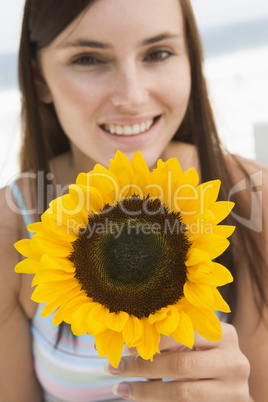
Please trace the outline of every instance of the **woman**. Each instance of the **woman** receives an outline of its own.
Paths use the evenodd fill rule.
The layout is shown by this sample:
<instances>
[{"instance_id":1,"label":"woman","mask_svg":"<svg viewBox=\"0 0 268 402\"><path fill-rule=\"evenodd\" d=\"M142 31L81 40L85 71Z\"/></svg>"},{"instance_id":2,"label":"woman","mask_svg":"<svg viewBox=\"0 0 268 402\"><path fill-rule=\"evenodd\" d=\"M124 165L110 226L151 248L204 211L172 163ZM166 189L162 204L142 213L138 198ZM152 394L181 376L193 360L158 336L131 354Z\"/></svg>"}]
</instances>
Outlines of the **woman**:
<instances>
[{"instance_id":1,"label":"woman","mask_svg":"<svg viewBox=\"0 0 268 402\"><path fill-rule=\"evenodd\" d=\"M232 187L244 178L249 183L251 174L262 169L256 165L225 154L221 150L208 100L202 69L201 46L189 0L84 0L78 1L26 0L20 50L19 74L22 97L23 147L21 155L21 171L31 173L17 182L18 191L13 191L14 201L22 208L23 203L37 214L29 217L35 221L46 207L46 203L51 197L51 180L56 188L63 188L74 181L79 171L90 171L97 161L106 167L118 148L130 158L136 150L140 150L151 169L159 158L177 157L184 170L191 166L198 170L203 181L215 178L222 179L222 199L226 199ZM232 309L231 324L222 323L222 340L216 344L196 336L194 351L180 350L180 346L170 338L161 341L160 349L163 353L156 356L153 363L135 357L135 351L128 351L117 370L106 363L104 369L110 373L96 383L91 361L75 356L67 357L71 350L61 351L70 340L64 328L59 340L58 348L54 348L55 336L48 323L41 322L35 306L30 300L31 291L29 277L14 274L13 268L20 258L13 248L13 242L28 235L25 225L29 215L23 217L14 212L7 201L6 190L1 191L1 290L0 295L1 343L1 400L19 401L60 400L103 400L112 398L111 388L105 381L113 382L113 374L118 385L114 389L115 394L127 399L149 401L226 401L264 401L268 391L265 375L267 367L268 343L266 334L267 312L267 260L264 230L258 233L242 224L250 209L250 193L236 194L236 235L232 240L232 247L225 258L235 278L235 287L229 286L225 295ZM267 200L267 170L263 170L263 201ZM42 200L36 193L40 184L40 171L45 181ZM172 378L170 382L152 381L139 381L139 378ZM88 375L88 384L81 379L84 372ZM36 184L30 177L39 171ZM31 344L33 343L35 366L32 360ZM33 340L30 329L31 320Z\"/></svg>"}]
</instances>

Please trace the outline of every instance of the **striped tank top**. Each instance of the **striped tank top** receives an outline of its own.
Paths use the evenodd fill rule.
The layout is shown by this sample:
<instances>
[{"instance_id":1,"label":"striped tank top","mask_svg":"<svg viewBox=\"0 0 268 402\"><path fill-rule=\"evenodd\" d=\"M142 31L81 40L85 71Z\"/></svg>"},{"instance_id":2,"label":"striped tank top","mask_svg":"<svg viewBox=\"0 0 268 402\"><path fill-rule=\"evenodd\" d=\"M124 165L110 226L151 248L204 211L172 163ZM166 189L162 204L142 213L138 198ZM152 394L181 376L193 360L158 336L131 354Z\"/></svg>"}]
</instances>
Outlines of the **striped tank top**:
<instances>
[{"instance_id":1,"label":"striped tank top","mask_svg":"<svg viewBox=\"0 0 268 402\"><path fill-rule=\"evenodd\" d=\"M32 348L35 372L43 391L43 397L45 402L80 402L103 401L119 401L118 397L114 396L112 392L113 385L125 380L129 381L142 380L136 378L116 377L104 372L103 368L106 358L100 359L97 352L94 347L94 337L87 334L80 336L74 338L68 326L64 327L60 341L56 346L58 331L58 327L53 326L53 314L45 318L41 317L41 313L44 305L39 304L34 317L31 323L32 341ZM12 183L11 188L14 197L21 212L26 226L31 223L31 218L27 211L26 207L19 188L16 183Z\"/></svg>"}]
</instances>

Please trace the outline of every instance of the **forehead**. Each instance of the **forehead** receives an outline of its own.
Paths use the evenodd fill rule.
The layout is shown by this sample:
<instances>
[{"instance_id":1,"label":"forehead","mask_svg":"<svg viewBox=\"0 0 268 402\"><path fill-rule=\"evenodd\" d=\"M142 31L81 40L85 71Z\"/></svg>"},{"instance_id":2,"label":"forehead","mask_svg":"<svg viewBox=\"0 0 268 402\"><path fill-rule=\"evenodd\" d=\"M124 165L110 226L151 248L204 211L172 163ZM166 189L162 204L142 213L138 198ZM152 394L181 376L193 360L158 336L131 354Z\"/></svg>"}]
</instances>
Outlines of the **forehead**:
<instances>
[{"instance_id":1,"label":"forehead","mask_svg":"<svg viewBox=\"0 0 268 402\"><path fill-rule=\"evenodd\" d=\"M79 38L87 38L89 35L91 39L105 40L105 43L109 39L119 44L120 43L142 41L144 38L156 35L160 32L164 32L168 31L182 35L184 34L184 24L182 11L179 0L96 0L90 4L86 10L63 31L55 40L53 45L60 45L67 41Z\"/></svg>"}]
</instances>

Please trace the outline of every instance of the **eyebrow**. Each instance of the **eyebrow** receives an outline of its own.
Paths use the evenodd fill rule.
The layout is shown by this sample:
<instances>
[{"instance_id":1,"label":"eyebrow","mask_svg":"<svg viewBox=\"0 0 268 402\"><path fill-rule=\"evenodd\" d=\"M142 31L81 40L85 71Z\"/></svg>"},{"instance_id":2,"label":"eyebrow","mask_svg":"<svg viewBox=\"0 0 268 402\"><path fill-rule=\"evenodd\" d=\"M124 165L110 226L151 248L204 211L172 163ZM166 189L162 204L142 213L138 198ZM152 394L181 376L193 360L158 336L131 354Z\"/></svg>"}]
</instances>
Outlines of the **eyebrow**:
<instances>
[{"instance_id":1,"label":"eyebrow","mask_svg":"<svg viewBox=\"0 0 268 402\"><path fill-rule=\"evenodd\" d=\"M168 32L164 32L156 36L146 39L143 42L142 40L141 46L145 46L163 41L163 40L172 39L181 39L184 37L180 34L173 34Z\"/></svg>"},{"instance_id":2,"label":"eyebrow","mask_svg":"<svg viewBox=\"0 0 268 402\"><path fill-rule=\"evenodd\" d=\"M58 46L63 48L72 47L87 47L98 49L102 49L106 50L108 49L112 49L112 46L108 44L96 41L81 39L79 39L72 42L64 42ZM142 47L157 43L168 39L182 39L183 37L182 35L178 34L174 34L166 32L165 32L155 36L144 40L138 45Z\"/></svg>"}]
</instances>

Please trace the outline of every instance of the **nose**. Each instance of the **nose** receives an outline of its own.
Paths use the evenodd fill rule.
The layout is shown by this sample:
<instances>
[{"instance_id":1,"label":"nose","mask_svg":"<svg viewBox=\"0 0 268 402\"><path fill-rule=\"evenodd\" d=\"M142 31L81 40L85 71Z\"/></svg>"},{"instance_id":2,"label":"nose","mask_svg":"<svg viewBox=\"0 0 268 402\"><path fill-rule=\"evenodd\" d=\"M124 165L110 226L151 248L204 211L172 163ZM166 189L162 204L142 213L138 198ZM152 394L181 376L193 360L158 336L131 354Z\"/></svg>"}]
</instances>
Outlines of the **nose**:
<instances>
[{"instance_id":1,"label":"nose","mask_svg":"<svg viewBox=\"0 0 268 402\"><path fill-rule=\"evenodd\" d=\"M146 81L143 72L139 70L138 66L134 63L130 64L130 63L119 68L116 74L113 86L113 90L111 96L111 101L114 106L121 109L125 109L129 111L133 110L134 111L140 109L141 106L147 102L148 98L148 89L146 85Z\"/></svg>"}]
</instances>

